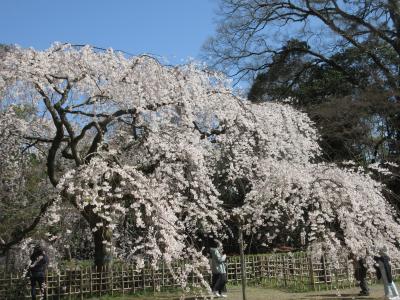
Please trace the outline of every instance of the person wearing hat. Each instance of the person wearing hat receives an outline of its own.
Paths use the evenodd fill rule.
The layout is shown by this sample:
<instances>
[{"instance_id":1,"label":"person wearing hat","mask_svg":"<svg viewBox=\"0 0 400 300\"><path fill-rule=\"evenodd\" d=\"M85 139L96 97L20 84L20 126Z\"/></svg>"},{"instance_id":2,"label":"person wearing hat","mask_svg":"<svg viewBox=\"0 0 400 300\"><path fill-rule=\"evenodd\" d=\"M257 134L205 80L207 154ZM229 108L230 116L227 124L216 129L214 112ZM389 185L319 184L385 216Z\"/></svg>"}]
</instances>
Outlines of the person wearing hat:
<instances>
[{"instance_id":1,"label":"person wearing hat","mask_svg":"<svg viewBox=\"0 0 400 300\"><path fill-rule=\"evenodd\" d=\"M40 245L36 245L30 258L30 263L29 268L30 274L31 292L32 300L36 300L36 283L40 287L41 295L42 295L42 299L46 298L45 278L46 270L48 263L48 257L43 249Z\"/></svg>"},{"instance_id":2,"label":"person wearing hat","mask_svg":"<svg viewBox=\"0 0 400 300\"><path fill-rule=\"evenodd\" d=\"M383 246L379 252L380 256L375 257L377 274L378 279L382 279L384 286L385 298L389 300L400 300L400 298L395 284L393 281L391 270L390 259L387 253L387 246Z\"/></svg>"}]
</instances>

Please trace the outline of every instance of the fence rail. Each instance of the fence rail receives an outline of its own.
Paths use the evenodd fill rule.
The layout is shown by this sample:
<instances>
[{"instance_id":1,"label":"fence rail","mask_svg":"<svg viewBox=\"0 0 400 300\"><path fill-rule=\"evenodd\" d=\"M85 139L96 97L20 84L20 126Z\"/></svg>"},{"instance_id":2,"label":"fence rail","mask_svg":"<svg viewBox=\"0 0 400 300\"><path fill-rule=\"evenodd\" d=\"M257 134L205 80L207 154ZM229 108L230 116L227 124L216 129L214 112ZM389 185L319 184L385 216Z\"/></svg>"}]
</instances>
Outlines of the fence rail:
<instances>
[{"instance_id":1,"label":"fence rail","mask_svg":"<svg viewBox=\"0 0 400 300\"><path fill-rule=\"evenodd\" d=\"M295 253L256 255L249 255L245 257L246 265L246 280L270 287L275 287L300 291L305 290L338 289L355 286L356 282L353 276L354 272L352 262L344 258L335 263L326 257L313 258L304 252ZM47 299L82 299L93 296L135 293L139 291L159 291L180 287L180 284L164 264L160 264L158 269L146 268L138 270L133 266L124 265L120 266L112 266L100 272L92 268L63 269L58 271L50 270L46 275ZM29 299L28 281L19 274L0 274L0 299L8 300L21 299ZM240 284L241 280L240 261L239 257L233 256L227 259L227 273L228 281L233 284ZM199 279L194 276L189 276L188 280L189 284L199 284ZM398 277L400 273L400 266L393 266L393 277ZM177 263L172 266L173 271L177 272L182 267L182 263ZM210 274L204 273L205 280L210 280ZM374 281L374 274L369 274L370 281Z\"/></svg>"}]
</instances>

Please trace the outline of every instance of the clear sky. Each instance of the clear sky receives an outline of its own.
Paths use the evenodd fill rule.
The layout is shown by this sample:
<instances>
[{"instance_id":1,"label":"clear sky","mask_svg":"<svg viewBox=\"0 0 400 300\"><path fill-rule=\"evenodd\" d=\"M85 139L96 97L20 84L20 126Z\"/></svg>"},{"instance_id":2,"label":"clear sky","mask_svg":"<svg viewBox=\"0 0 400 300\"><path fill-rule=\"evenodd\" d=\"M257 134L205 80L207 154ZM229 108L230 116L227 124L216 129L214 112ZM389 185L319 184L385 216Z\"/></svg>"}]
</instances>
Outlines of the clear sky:
<instances>
[{"instance_id":1,"label":"clear sky","mask_svg":"<svg viewBox=\"0 0 400 300\"><path fill-rule=\"evenodd\" d=\"M0 43L7 44L17 44L23 47L32 47L36 49L46 49L55 41L77 44L89 44L105 48L111 47L134 54L149 53L166 57L171 64L180 63L189 57L198 58L200 49L206 38L214 33L214 25L213 20L217 6L217 0L0 0Z\"/></svg>"}]
</instances>

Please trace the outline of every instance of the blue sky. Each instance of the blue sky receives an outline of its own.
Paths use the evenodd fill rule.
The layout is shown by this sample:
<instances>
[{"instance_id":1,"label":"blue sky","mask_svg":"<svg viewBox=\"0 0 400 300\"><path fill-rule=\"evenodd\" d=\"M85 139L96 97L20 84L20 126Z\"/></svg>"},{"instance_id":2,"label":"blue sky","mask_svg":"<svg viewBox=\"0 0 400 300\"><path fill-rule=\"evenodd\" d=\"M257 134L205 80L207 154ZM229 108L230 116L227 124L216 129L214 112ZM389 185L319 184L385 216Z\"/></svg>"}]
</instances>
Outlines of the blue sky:
<instances>
[{"instance_id":1,"label":"blue sky","mask_svg":"<svg viewBox=\"0 0 400 300\"><path fill-rule=\"evenodd\" d=\"M166 57L171 64L180 63L190 57L198 58L200 49L206 38L214 33L214 25L213 20L217 6L217 0L66 0L2 0L0 14L0 43L9 44L17 44L23 47L32 47L36 49L46 49L55 41L68 42L75 44L89 44L106 48L110 47L134 54L149 53Z\"/></svg>"}]
</instances>

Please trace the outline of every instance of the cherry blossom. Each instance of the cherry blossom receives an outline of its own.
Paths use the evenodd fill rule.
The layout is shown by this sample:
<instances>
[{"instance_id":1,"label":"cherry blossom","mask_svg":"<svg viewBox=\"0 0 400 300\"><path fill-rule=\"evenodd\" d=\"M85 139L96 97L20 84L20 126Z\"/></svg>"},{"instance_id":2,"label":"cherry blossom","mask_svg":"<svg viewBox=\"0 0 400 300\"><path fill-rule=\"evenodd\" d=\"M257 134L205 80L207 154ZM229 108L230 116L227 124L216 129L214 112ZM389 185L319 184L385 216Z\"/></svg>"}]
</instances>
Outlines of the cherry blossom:
<instances>
[{"instance_id":1,"label":"cherry blossom","mask_svg":"<svg viewBox=\"0 0 400 300\"><path fill-rule=\"evenodd\" d=\"M0 89L3 93L4 115L14 120L11 108L29 104L35 108L29 119L20 124L8 120L0 125L19 137L2 143L0 151L12 173L17 171L13 152L28 145L47 161L47 175L58 197L51 200L54 208L48 211L48 219L58 223L57 213L62 213L63 203L72 206L87 222L93 238L96 264L102 267L111 255L134 261L139 268L147 261L155 268L161 259L170 265L177 259L187 259L191 262L175 277L184 284L189 273L193 272L201 278L201 270L209 266L197 239L209 235L223 236L227 231L225 222L230 218L238 219L247 233L255 233L268 242L282 235L304 240L311 248L332 253L343 250L358 254L373 255L383 243L397 255L397 244L400 227L393 210L382 195L383 186L364 173L321 162L317 130L307 116L286 104L269 103L253 104L247 102L234 93L225 77L194 64L179 66L164 66L148 55L128 57L112 50L98 51L94 48L55 44L49 50L18 49L8 54L0 71ZM227 210L230 194L240 199L241 204Z\"/></svg>"}]
</instances>

